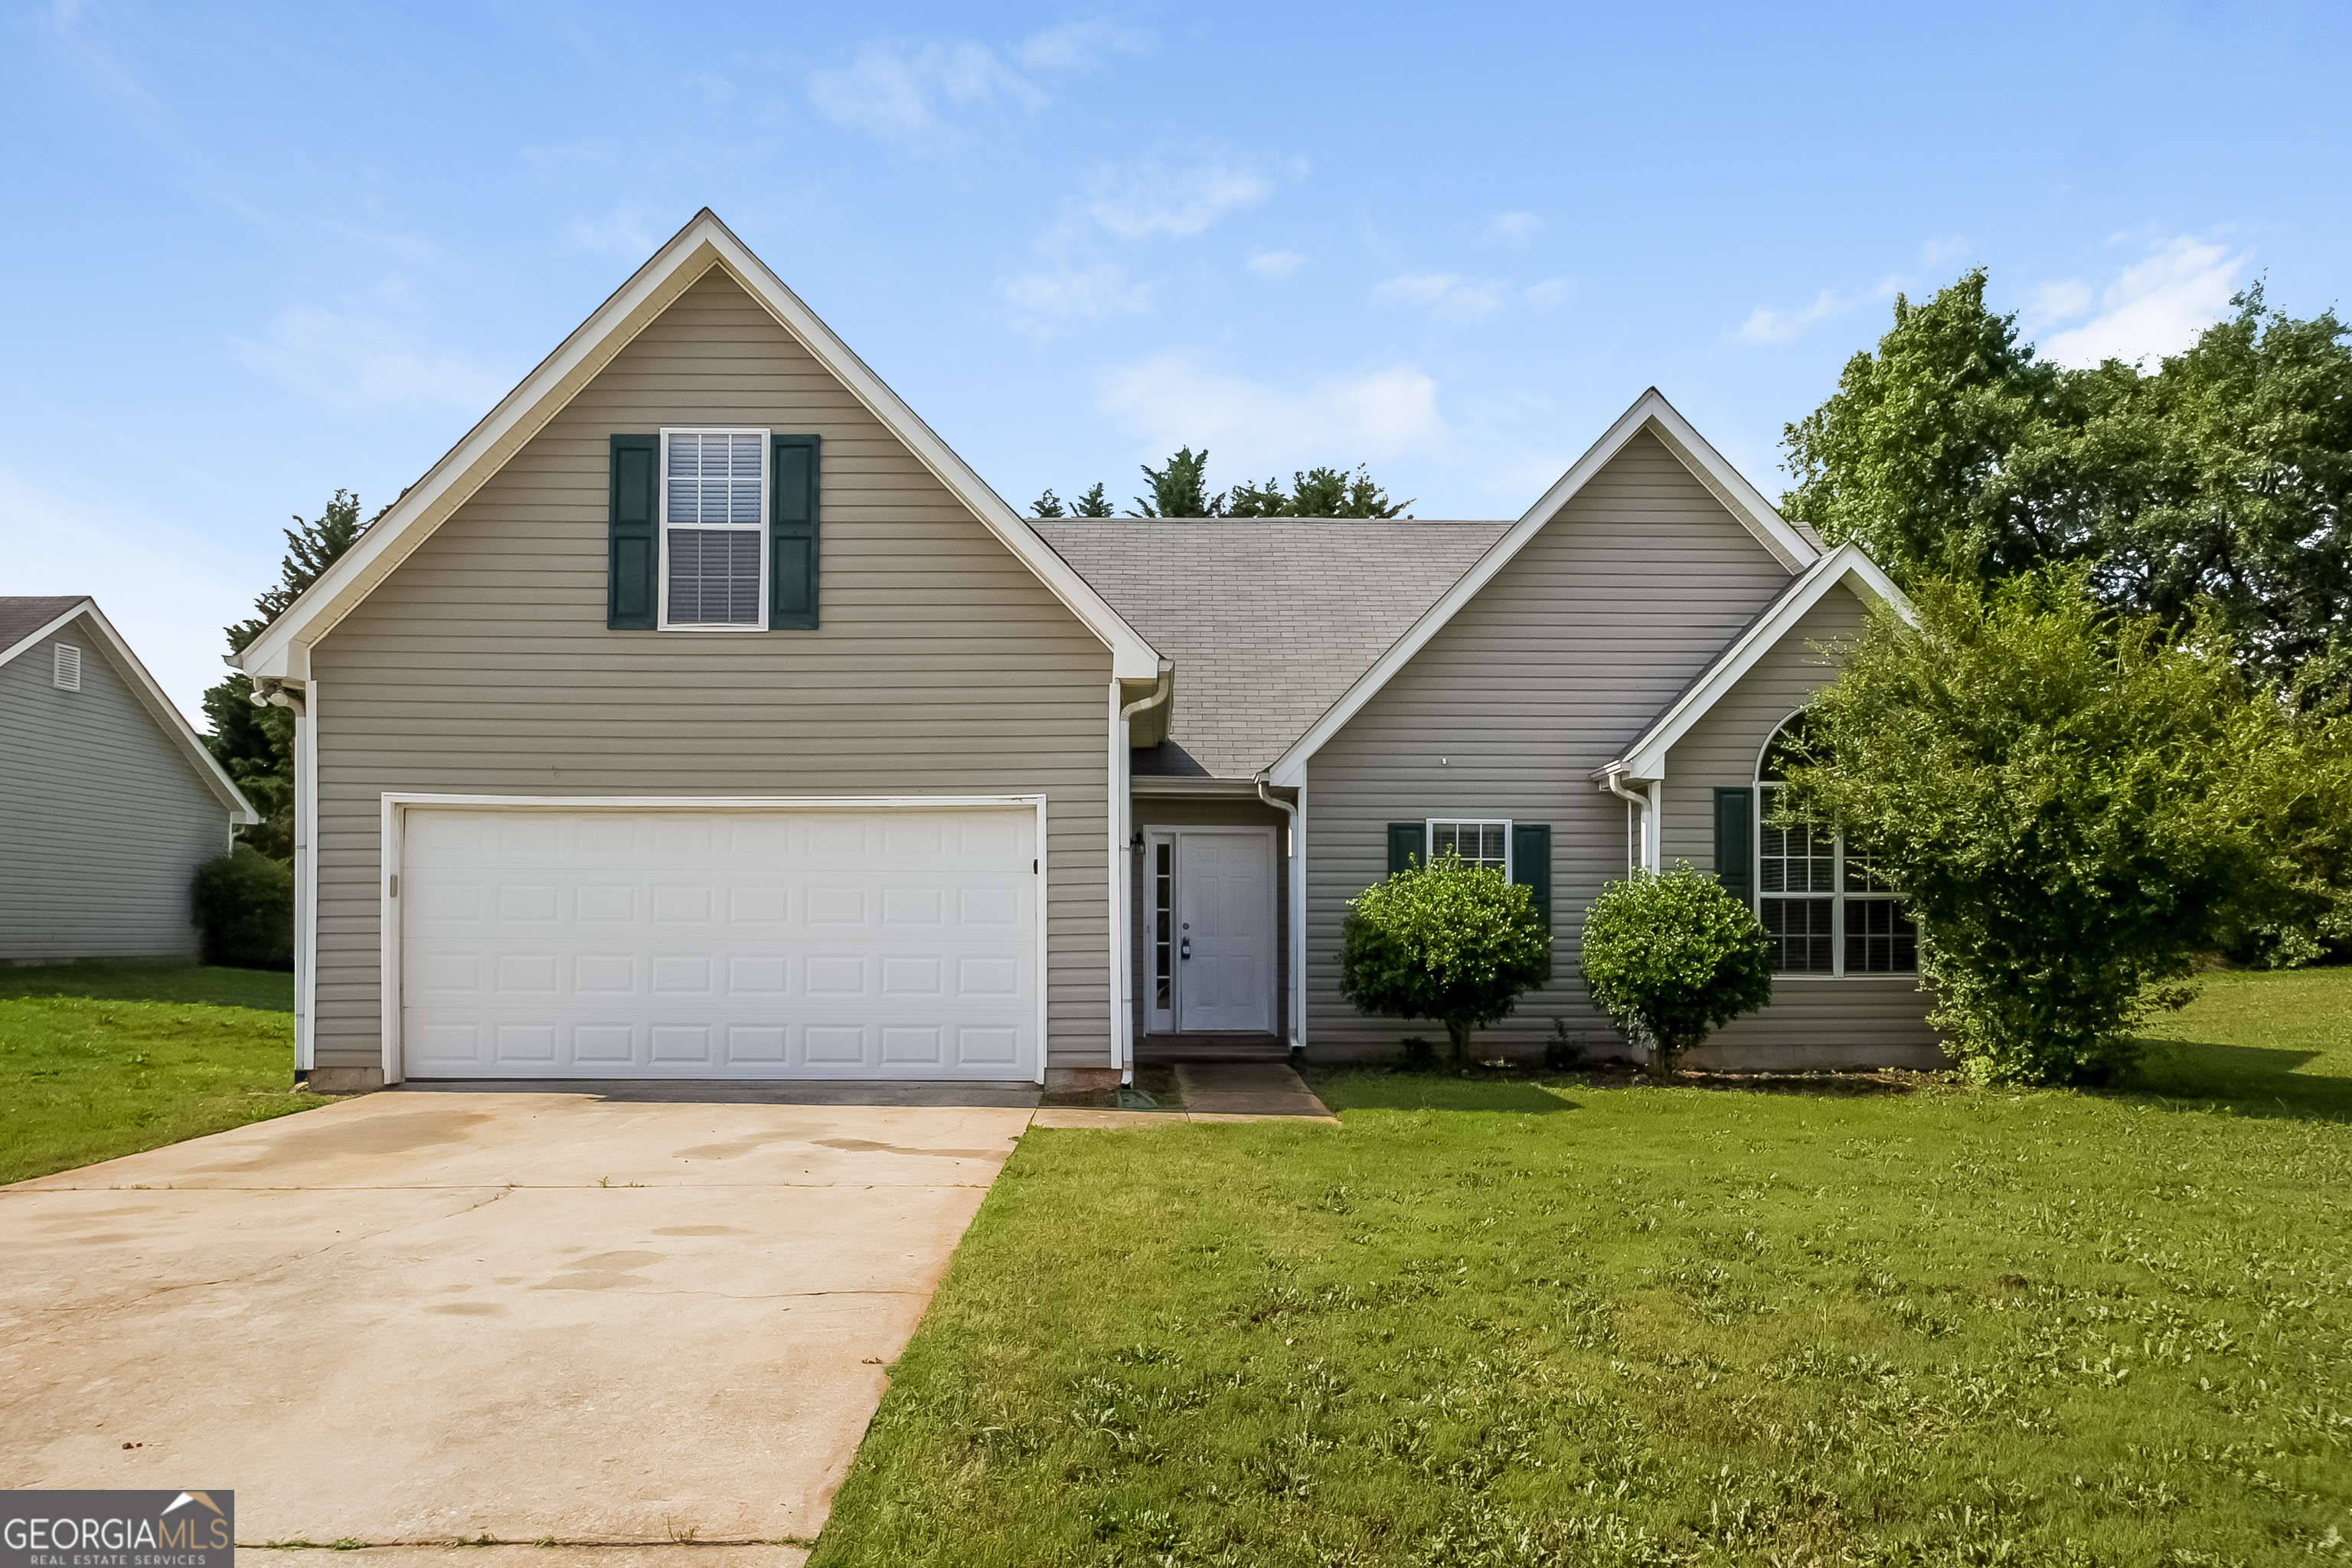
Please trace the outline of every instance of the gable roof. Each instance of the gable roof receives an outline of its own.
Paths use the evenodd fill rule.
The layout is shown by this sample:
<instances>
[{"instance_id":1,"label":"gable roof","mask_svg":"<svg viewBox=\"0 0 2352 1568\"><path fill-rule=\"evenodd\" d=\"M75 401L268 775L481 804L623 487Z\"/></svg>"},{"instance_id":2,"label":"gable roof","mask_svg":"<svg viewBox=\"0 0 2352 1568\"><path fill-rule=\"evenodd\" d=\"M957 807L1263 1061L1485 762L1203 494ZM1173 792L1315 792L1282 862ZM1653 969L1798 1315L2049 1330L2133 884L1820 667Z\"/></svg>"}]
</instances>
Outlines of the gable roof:
<instances>
[{"instance_id":1,"label":"gable roof","mask_svg":"<svg viewBox=\"0 0 2352 1568\"><path fill-rule=\"evenodd\" d=\"M256 676L307 680L308 651L600 373L631 340L711 267L722 268L897 437L1111 650L1115 679L1155 680L1159 654L1070 567L710 212L704 207L385 512L365 534L237 658L238 667Z\"/></svg>"},{"instance_id":2,"label":"gable roof","mask_svg":"<svg viewBox=\"0 0 2352 1568\"><path fill-rule=\"evenodd\" d=\"M1269 768L1272 784L1293 787L1303 783L1306 762L1370 700L1635 437L1647 431L1665 447L1779 563L1792 574L1801 574L1821 558L1824 548L1815 535L1787 521L1653 386L1645 391L1591 448L1367 669Z\"/></svg>"},{"instance_id":3,"label":"gable roof","mask_svg":"<svg viewBox=\"0 0 2352 1568\"><path fill-rule=\"evenodd\" d=\"M1790 583L1613 761L1591 773L1596 779L1613 773L1630 779L1663 778L1668 751L1835 586L1843 583L1866 602L1886 603L1907 620L1912 613L1907 598L1858 545L1850 542L1832 552Z\"/></svg>"},{"instance_id":4,"label":"gable roof","mask_svg":"<svg viewBox=\"0 0 2352 1568\"><path fill-rule=\"evenodd\" d=\"M84 620L104 643L115 667L129 678L128 684L161 729L180 747L195 771L229 810L233 821L245 826L259 823L261 817L215 760L203 740L97 606L93 598L82 596L0 597L0 667L10 662L79 620Z\"/></svg>"},{"instance_id":5,"label":"gable roof","mask_svg":"<svg viewBox=\"0 0 2352 1568\"><path fill-rule=\"evenodd\" d=\"M1263 768L1323 711L1509 527L1507 521L1065 519L1033 521L1034 528L1175 665L1180 689L1169 723L1173 752L1138 753L1138 771L1193 771L1185 759L1213 776L1248 777Z\"/></svg>"}]
</instances>

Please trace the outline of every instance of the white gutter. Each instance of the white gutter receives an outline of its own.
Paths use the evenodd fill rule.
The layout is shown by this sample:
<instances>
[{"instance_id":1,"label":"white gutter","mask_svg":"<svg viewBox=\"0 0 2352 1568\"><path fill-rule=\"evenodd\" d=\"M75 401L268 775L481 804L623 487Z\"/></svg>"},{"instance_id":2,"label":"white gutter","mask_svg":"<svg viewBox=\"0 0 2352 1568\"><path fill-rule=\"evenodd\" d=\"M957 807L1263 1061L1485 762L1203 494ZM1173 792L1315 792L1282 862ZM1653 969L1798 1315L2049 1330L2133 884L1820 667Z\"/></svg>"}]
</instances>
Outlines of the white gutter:
<instances>
[{"instance_id":1,"label":"white gutter","mask_svg":"<svg viewBox=\"0 0 2352 1568\"><path fill-rule=\"evenodd\" d=\"M1305 1043L1306 870L1303 816L1298 806L1272 796L1267 775L1262 773L1255 780L1259 800L1286 813L1289 819L1286 871L1288 889L1289 970L1288 1047L1292 1051L1303 1053ZM1298 787L1302 801L1305 788L1302 765L1302 782Z\"/></svg>"},{"instance_id":2,"label":"white gutter","mask_svg":"<svg viewBox=\"0 0 2352 1568\"><path fill-rule=\"evenodd\" d=\"M1108 921L1109 950L1113 979L1112 1066L1121 1070L1121 1083L1131 1083L1133 1068L1133 993L1130 947L1132 943L1133 874L1130 763L1132 720L1139 713L1168 701L1172 690L1172 662L1161 658L1155 688L1150 695L1118 708L1111 730L1111 774L1113 800L1108 813L1112 865L1111 895L1115 903ZM1120 688L1115 679L1110 685L1112 704L1117 705Z\"/></svg>"}]
</instances>

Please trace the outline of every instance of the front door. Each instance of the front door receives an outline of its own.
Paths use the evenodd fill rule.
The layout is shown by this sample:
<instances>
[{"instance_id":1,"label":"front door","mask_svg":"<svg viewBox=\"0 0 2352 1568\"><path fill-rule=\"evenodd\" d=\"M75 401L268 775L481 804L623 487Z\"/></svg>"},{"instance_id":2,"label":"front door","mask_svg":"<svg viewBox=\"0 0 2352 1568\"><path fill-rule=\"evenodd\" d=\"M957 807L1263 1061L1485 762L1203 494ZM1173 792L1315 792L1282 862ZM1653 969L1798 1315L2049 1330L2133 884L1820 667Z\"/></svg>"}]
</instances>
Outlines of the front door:
<instances>
[{"instance_id":1,"label":"front door","mask_svg":"<svg viewBox=\"0 0 2352 1568\"><path fill-rule=\"evenodd\" d=\"M1192 1032L1272 1032L1275 976L1273 838L1268 829L1173 829L1150 836L1146 949L1151 969L1150 1027Z\"/></svg>"}]
</instances>

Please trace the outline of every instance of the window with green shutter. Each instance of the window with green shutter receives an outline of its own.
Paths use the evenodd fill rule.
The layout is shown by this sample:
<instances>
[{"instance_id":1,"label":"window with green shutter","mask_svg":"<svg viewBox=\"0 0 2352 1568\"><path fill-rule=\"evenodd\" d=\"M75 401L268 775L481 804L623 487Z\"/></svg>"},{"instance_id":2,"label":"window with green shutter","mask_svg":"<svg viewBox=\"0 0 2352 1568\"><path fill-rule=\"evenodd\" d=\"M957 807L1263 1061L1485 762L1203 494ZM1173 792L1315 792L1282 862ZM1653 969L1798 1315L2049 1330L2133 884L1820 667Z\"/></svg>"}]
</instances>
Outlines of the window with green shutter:
<instances>
[{"instance_id":1,"label":"window with green shutter","mask_svg":"<svg viewBox=\"0 0 2352 1568\"><path fill-rule=\"evenodd\" d=\"M1743 903L1753 904L1753 844L1751 833L1755 819L1754 792L1748 787L1718 788L1715 790L1714 872L1722 887Z\"/></svg>"},{"instance_id":2,"label":"window with green shutter","mask_svg":"<svg viewBox=\"0 0 2352 1568\"><path fill-rule=\"evenodd\" d=\"M1551 832L1549 825L1513 823L1510 880L1529 887L1535 906L1549 933L1552 929L1552 882Z\"/></svg>"},{"instance_id":3,"label":"window with green shutter","mask_svg":"<svg viewBox=\"0 0 2352 1568\"><path fill-rule=\"evenodd\" d=\"M611 436L608 529L608 629L652 630L656 626L656 589L659 445L656 434Z\"/></svg>"},{"instance_id":4,"label":"window with green shutter","mask_svg":"<svg viewBox=\"0 0 2352 1568\"><path fill-rule=\"evenodd\" d=\"M1410 868L1426 858L1426 823L1416 821L1406 823L1392 823L1388 826L1388 874L1391 876Z\"/></svg>"},{"instance_id":5,"label":"window with green shutter","mask_svg":"<svg viewBox=\"0 0 2352 1568\"><path fill-rule=\"evenodd\" d=\"M817 629L819 623L819 484L821 437L811 435L774 435L772 454L771 566L772 578L769 625L772 629Z\"/></svg>"}]
</instances>

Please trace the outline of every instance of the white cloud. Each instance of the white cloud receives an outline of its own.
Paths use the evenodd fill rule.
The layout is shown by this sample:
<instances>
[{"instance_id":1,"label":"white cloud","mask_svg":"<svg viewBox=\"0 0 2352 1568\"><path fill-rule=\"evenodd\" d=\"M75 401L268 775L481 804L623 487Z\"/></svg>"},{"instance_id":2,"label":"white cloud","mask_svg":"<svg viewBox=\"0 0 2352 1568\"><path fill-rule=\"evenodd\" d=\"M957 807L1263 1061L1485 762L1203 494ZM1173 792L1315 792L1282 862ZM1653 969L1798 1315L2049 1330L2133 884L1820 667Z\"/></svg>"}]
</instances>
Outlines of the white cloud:
<instances>
[{"instance_id":1,"label":"white cloud","mask_svg":"<svg viewBox=\"0 0 2352 1568\"><path fill-rule=\"evenodd\" d=\"M685 79L686 84L698 91L709 104L716 105L727 101L733 97L736 89L733 83L727 79L709 73L698 72L689 74Z\"/></svg>"},{"instance_id":2,"label":"white cloud","mask_svg":"<svg viewBox=\"0 0 2352 1568\"><path fill-rule=\"evenodd\" d=\"M640 258L651 253L659 242L646 226L642 213L633 205L623 205L601 215L577 218L569 226L568 236L574 247L592 251Z\"/></svg>"},{"instance_id":3,"label":"white cloud","mask_svg":"<svg viewBox=\"0 0 2352 1568\"><path fill-rule=\"evenodd\" d=\"M287 307L271 321L265 341L232 340L236 358L320 401L347 408L411 405L449 405L476 414L484 413L510 388L514 379L457 351L428 349L380 315L299 305Z\"/></svg>"},{"instance_id":4,"label":"white cloud","mask_svg":"<svg viewBox=\"0 0 2352 1568\"><path fill-rule=\"evenodd\" d=\"M1538 281L1526 289L1525 297L1528 303L1541 309L1549 309L1564 302L1573 295L1575 285L1573 279L1563 277L1556 277Z\"/></svg>"},{"instance_id":5,"label":"white cloud","mask_svg":"<svg viewBox=\"0 0 2352 1568\"><path fill-rule=\"evenodd\" d=\"M968 41L910 47L877 39L861 47L848 66L814 71L808 79L811 100L826 118L918 153L939 153L961 143L963 134L945 118L944 108L967 109L1008 100L1027 110L1043 107L1044 94L983 45Z\"/></svg>"},{"instance_id":6,"label":"white cloud","mask_svg":"<svg viewBox=\"0 0 2352 1568\"><path fill-rule=\"evenodd\" d=\"M180 523L146 514L117 489L100 481L87 495L52 489L0 468L0 545L10 560L9 592L30 595L92 595L144 665L194 724L205 728L200 693L225 678L223 626L250 612L251 595L275 577L275 533L264 524L240 554L234 541L199 537Z\"/></svg>"},{"instance_id":7,"label":"white cloud","mask_svg":"<svg viewBox=\"0 0 2352 1568\"><path fill-rule=\"evenodd\" d=\"M1096 18L1038 32L1013 47L1011 53L1024 67L1041 71L1072 71L1097 68L1111 54L1138 54L1149 52L1155 41L1150 33L1119 26L1105 18Z\"/></svg>"},{"instance_id":8,"label":"white cloud","mask_svg":"<svg viewBox=\"0 0 2352 1568\"><path fill-rule=\"evenodd\" d=\"M1254 253L1245 263L1251 271L1266 279L1279 280L1292 276L1307 265L1309 258L1303 254L1286 250Z\"/></svg>"},{"instance_id":9,"label":"white cloud","mask_svg":"<svg viewBox=\"0 0 2352 1568\"><path fill-rule=\"evenodd\" d=\"M1209 159L1187 167L1171 167L1152 159L1124 167L1103 166L1089 176L1085 212L1103 231L1120 239L1138 240L1158 236L1186 237L1203 231L1229 213L1258 205L1273 193L1276 183L1251 160Z\"/></svg>"},{"instance_id":10,"label":"white cloud","mask_svg":"<svg viewBox=\"0 0 2352 1568\"><path fill-rule=\"evenodd\" d=\"M1969 248L1969 243L1965 236L1957 234L1930 239L1923 243L1918 255L1921 265L1935 266L1966 256Z\"/></svg>"},{"instance_id":11,"label":"white cloud","mask_svg":"<svg viewBox=\"0 0 2352 1568\"><path fill-rule=\"evenodd\" d=\"M1307 462L1357 463L1441 444L1448 433L1436 406L1436 383L1415 366L1404 365L1284 385L1210 371L1191 354L1170 353L1108 373L1101 382L1101 405L1138 436L1140 452L1155 459L1182 443L1207 447L1215 454L1217 472L1234 477L1292 469Z\"/></svg>"},{"instance_id":12,"label":"white cloud","mask_svg":"<svg viewBox=\"0 0 2352 1568\"><path fill-rule=\"evenodd\" d=\"M1124 268L1114 262L1099 261L1086 265L1062 265L1013 278L1000 286L1004 296L1019 313L1014 323L1034 335L1047 336L1059 325L1074 321L1139 313L1150 308L1150 286L1131 281Z\"/></svg>"},{"instance_id":13,"label":"white cloud","mask_svg":"<svg viewBox=\"0 0 2352 1568\"><path fill-rule=\"evenodd\" d=\"M2029 323L2052 323L2070 320L2088 313L2095 306L2097 295L2088 283L2077 279L2068 279L2036 285L2029 292L2024 313Z\"/></svg>"},{"instance_id":14,"label":"white cloud","mask_svg":"<svg viewBox=\"0 0 2352 1568\"><path fill-rule=\"evenodd\" d=\"M847 65L815 70L807 79L811 100L828 119L921 154L946 153L961 145L968 136L958 112L1003 106L1034 113L1049 101L1044 89L987 45L968 39L918 44L878 38L861 44ZM1111 55L1146 52L1154 43L1150 34L1097 18L1039 31L1008 48L1012 60L1033 75L1097 69Z\"/></svg>"},{"instance_id":15,"label":"white cloud","mask_svg":"<svg viewBox=\"0 0 2352 1568\"><path fill-rule=\"evenodd\" d=\"M1454 272L1401 276L1379 283L1370 293L1375 304L1427 308L1439 317L1456 320L1474 320L1491 313L1505 302L1510 285L1494 280L1471 279Z\"/></svg>"},{"instance_id":16,"label":"white cloud","mask_svg":"<svg viewBox=\"0 0 2352 1568\"><path fill-rule=\"evenodd\" d=\"M1520 211L1500 213L1491 220L1488 226L1488 233L1492 237L1507 242L1519 243L1529 239L1546 226L1544 221L1535 214Z\"/></svg>"},{"instance_id":17,"label":"white cloud","mask_svg":"<svg viewBox=\"0 0 2352 1568\"><path fill-rule=\"evenodd\" d=\"M2212 242L2183 237L2158 244L2148 258L2125 268L2119 278L2096 295L2097 314L2078 326L2053 334L2038 345L2042 357L2069 366L2087 367L2110 358L2136 363L2186 349L2204 327L2228 314L2229 302L2251 258ZM2053 321L2067 319L2092 309L2092 289L2079 279L2042 285L2033 297Z\"/></svg>"},{"instance_id":18,"label":"white cloud","mask_svg":"<svg viewBox=\"0 0 2352 1568\"><path fill-rule=\"evenodd\" d=\"M1794 311L1759 305L1733 334L1735 342L1752 346L1785 343L1801 336L1812 324L1844 311L1851 304L1833 290L1823 289L1810 305Z\"/></svg>"}]
</instances>

